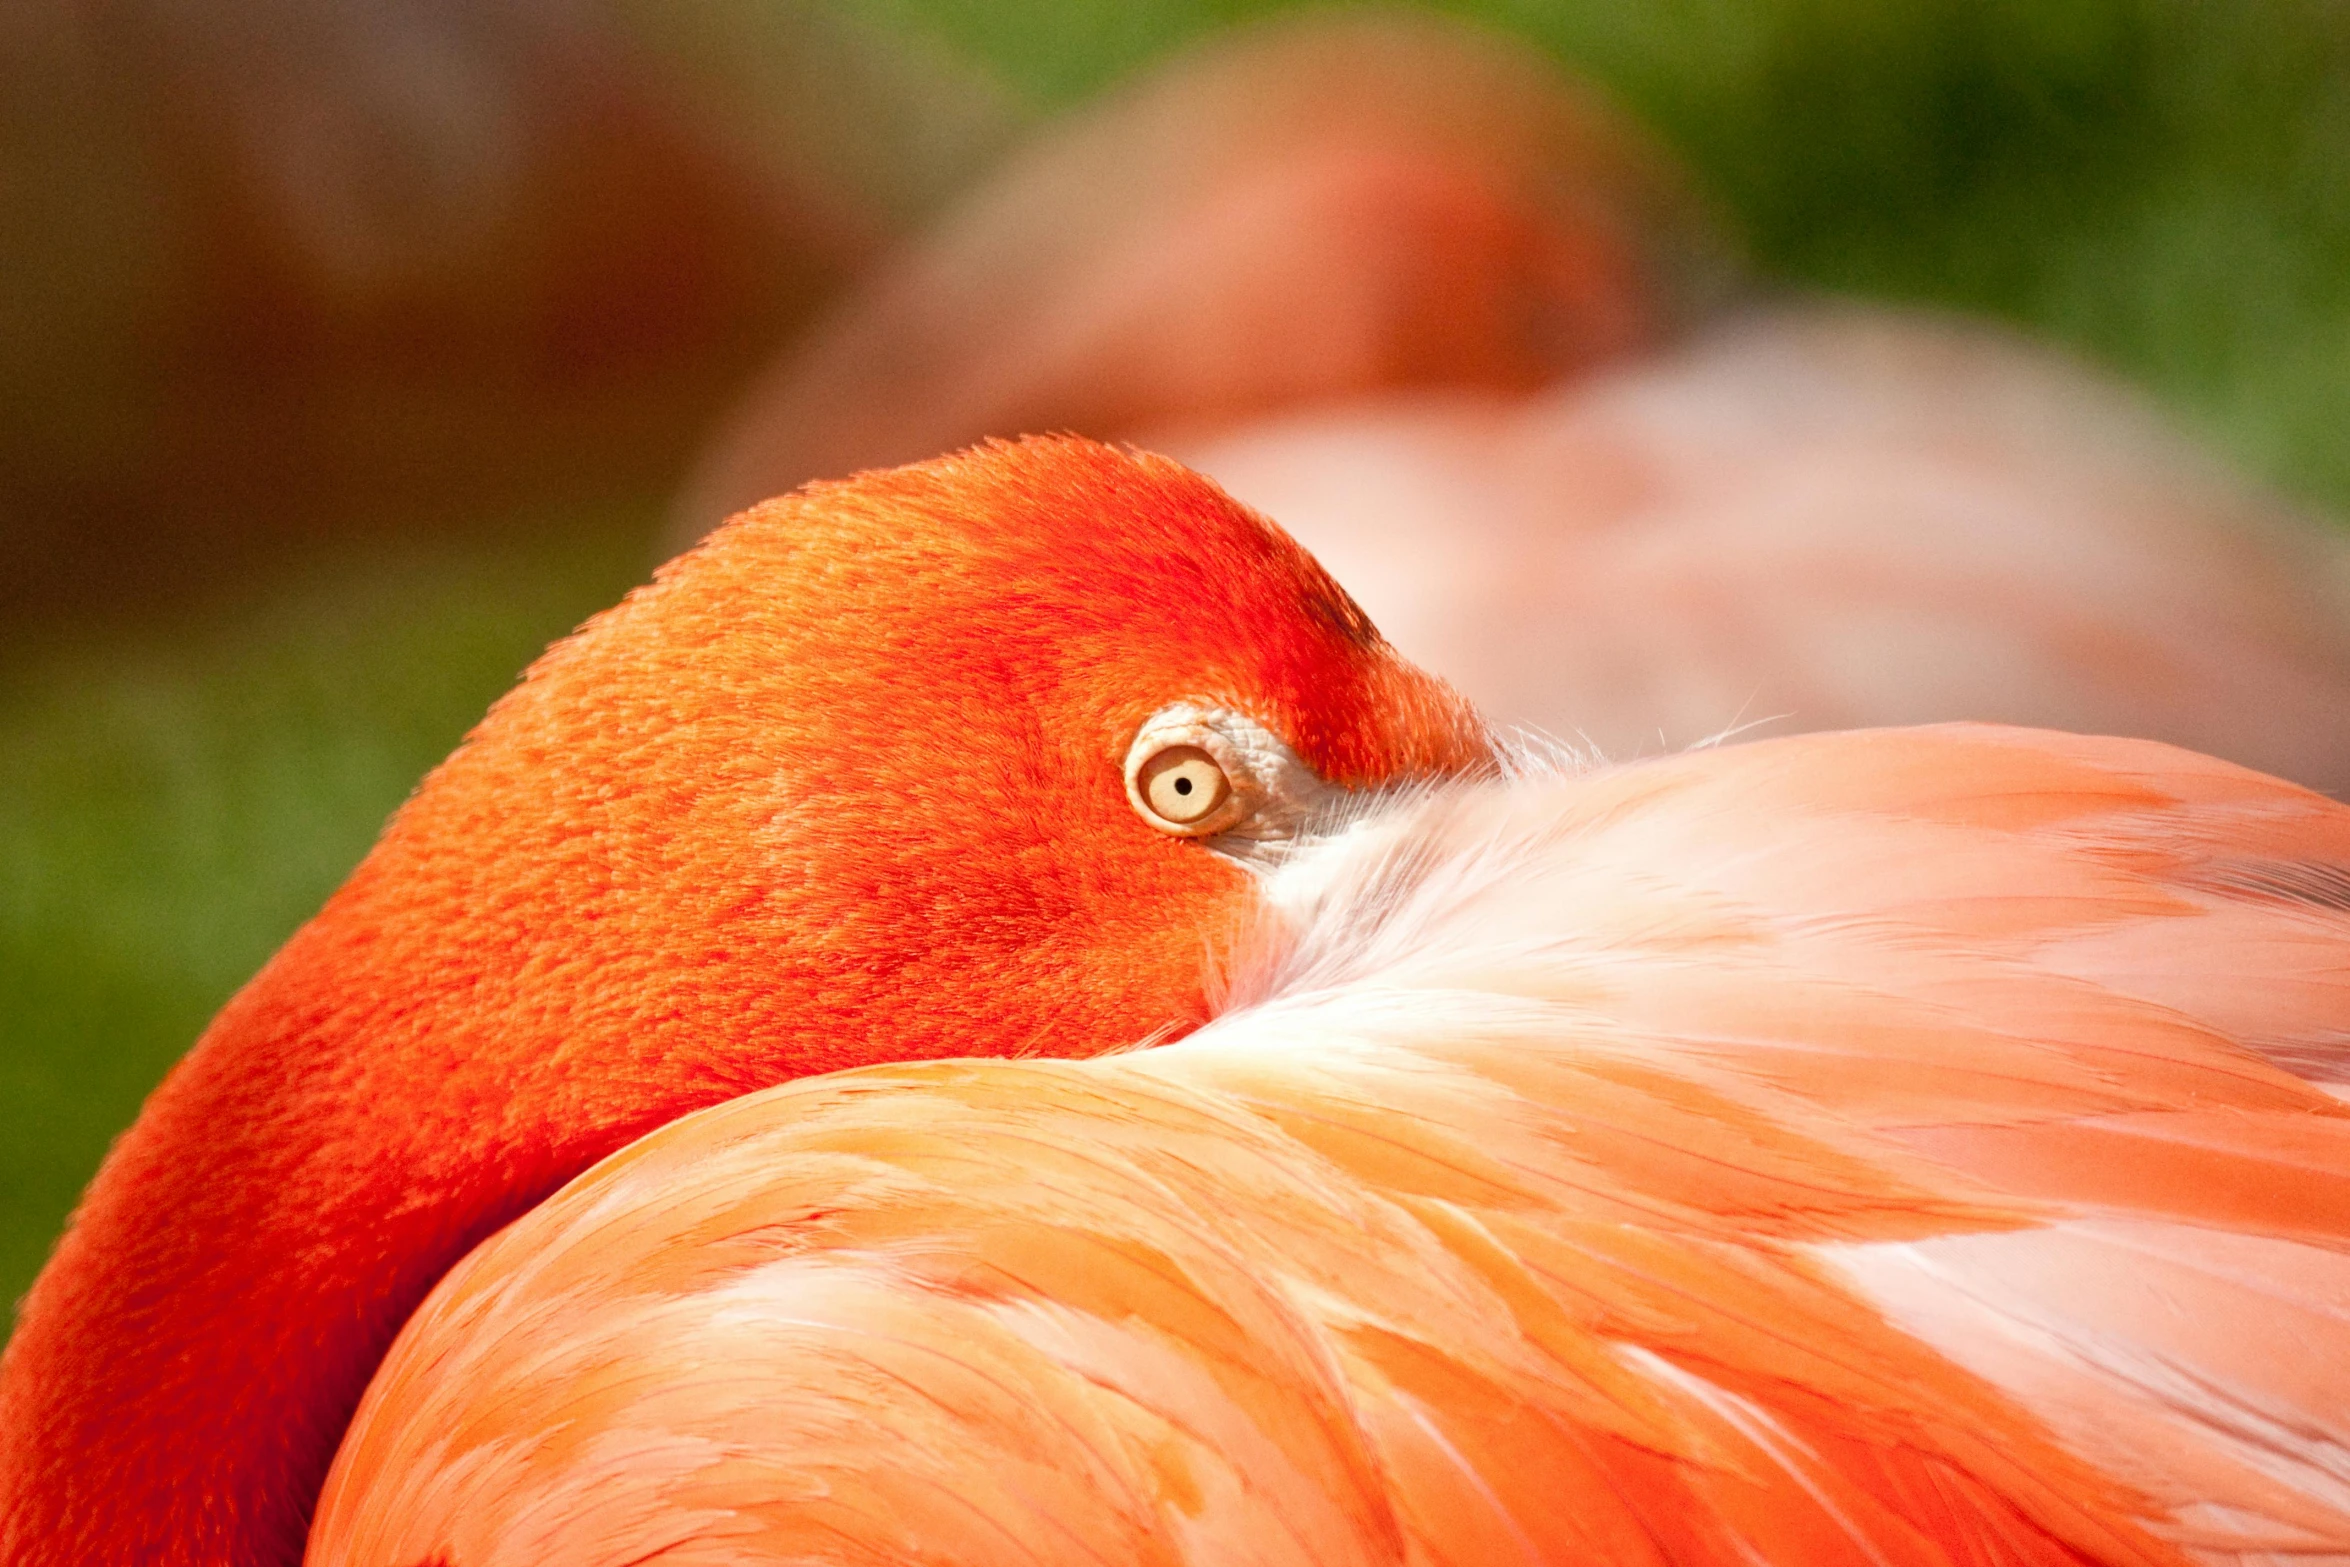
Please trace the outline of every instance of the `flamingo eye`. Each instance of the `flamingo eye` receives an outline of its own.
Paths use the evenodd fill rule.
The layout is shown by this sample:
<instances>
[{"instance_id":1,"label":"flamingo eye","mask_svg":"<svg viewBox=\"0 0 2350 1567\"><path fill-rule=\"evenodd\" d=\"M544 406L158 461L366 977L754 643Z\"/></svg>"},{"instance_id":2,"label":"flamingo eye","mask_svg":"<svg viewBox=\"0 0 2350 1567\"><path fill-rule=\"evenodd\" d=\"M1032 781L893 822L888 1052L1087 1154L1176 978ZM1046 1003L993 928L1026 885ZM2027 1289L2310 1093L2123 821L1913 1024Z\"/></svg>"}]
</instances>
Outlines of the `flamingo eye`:
<instances>
[{"instance_id":1,"label":"flamingo eye","mask_svg":"<svg viewBox=\"0 0 2350 1567\"><path fill-rule=\"evenodd\" d=\"M1176 744L1158 750L1140 763L1135 773L1136 791L1148 820L1182 831L1214 813L1232 792L1229 778L1215 758L1199 746Z\"/></svg>"},{"instance_id":2,"label":"flamingo eye","mask_svg":"<svg viewBox=\"0 0 2350 1567\"><path fill-rule=\"evenodd\" d=\"M1203 839L1216 852L1251 864L1269 864L1300 836L1310 817L1336 794L1307 768L1283 740L1257 720L1228 709L1183 702L1162 710L1144 723L1129 747L1124 770L1127 800L1147 825L1169 835Z\"/></svg>"}]
</instances>

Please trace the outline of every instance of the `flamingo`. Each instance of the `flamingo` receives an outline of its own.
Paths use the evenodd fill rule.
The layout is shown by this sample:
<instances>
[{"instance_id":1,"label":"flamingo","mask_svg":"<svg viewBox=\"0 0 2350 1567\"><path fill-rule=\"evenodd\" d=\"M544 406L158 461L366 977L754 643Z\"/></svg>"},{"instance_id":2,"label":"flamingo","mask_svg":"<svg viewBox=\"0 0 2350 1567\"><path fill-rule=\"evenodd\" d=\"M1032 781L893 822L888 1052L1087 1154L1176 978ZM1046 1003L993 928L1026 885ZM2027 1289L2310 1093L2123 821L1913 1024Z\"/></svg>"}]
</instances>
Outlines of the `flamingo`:
<instances>
[{"instance_id":1,"label":"flamingo","mask_svg":"<svg viewBox=\"0 0 2350 1567\"><path fill-rule=\"evenodd\" d=\"M917 1062L802 1079L676 1121L608 1159L462 1262L411 1321L369 1390L324 1490L311 1567L620 1567L624 1563L1224 1564L2233 1564L2350 1561L2350 808L2271 778L2157 744L1957 725L1796 737L1593 770L1403 793L1267 868L1264 927L1240 946L1218 1016L1179 1042L1076 1060Z\"/></svg>"},{"instance_id":2,"label":"flamingo","mask_svg":"<svg viewBox=\"0 0 2350 1567\"><path fill-rule=\"evenodd\" d=\"M1497 40L1428 20L1350 17L1299 21L1221 41L1070 122L1029 149L783 356L718 434L680 502L681 535L803 479L1027 429L1064 427L1173 454L1283 524L1341 578L1404 654L1451 681L1497 721L1533 725L1618 757L1676 748L1752 723L1770 733L1968 718L2161 738L2335 791L2350 787L2350 547L2290 505L2233 475L2112 378L2007 333L1927 313L1776 296L1738 281L1732 245L1673 163L1587 91Z\"/></svg>"},{"instance_id":3,"label":"flamingo","mask_svg":"<svg viewBox=\"0 0 2350 1567\"><path fill-rule=\"evenodd\" d=\"M1658 1012L1715 998L1653 1069L1619 1052L1646 1114L1717 1166L1756 1166L1669 1258L1713 1315L1676 1324L1638 1290L1591 1307L1643 1320L1586 1355L1565 1335L1541 1351L1639 1406L1650 1425L1557 1423L1548 1362L1433 1375L1510 1395L1487 1413L1583 1468L1547 1468L1437 1422L1406 1464L1396 1399L1364 1417L1386 1447L1333 1448L1376 1543L1436 1539L1456 1514L1496 1539L1534 1514L1478 1488L1631 1473L1588 1443L1618 1440L1658 1489L1640 1508L1589 1510L1596 1539L1688 1556L1756 1551L2122 1560L2340 1554L2329 1381L2155 1324L2147 1299L2193 1301L2327 1345L2340 1292L2330 1256L2343 865L2335 807L2293 788L2166 751L2027 737L1905 735L1671 762L1392 819L1316 842L1362 793L1496 766L1473 710L1403 661L1311 558L1208 482L1171 463L1067 439L1032 442L812 488L753 512L544 660L402 812L356 876L226 1011L109 1158L0 1361L0 1562L294 1562L335 1464L319 1553L436 1538L404 1475L444 1504L460 1493L417 1432L479 1427L475 1406L402 1411L451 1361L429 1334L502 1283L613 1169L670 1170L711 1130L757 1142L770 1112L830 1126L827 1094L977 1149L997 1134L941 1089L973 1071L975 1113L1060 1068L936 1066L794 1090L792 1081L871 1064L994 1055L1088 1057L1188 1037L1098 1068L1104 1090L1216 1095L1215 1063L1327 990L1374 1014L1409 985L1264 981L1261 1007L1215 1000L1218 974L1344 945L1417 963L1449 950L1435 916L1414 948L1381 911L1418 894L1346 857L1378 843L1441 891L1463 865L1528 865L1493 886L1619 957L1653 922L1683 852L1716 872L1767 863L1793 876L1748 968L1712 969L1738 942L1660 952L1623 992ZM1455 1140L1601 1125L1572 1060L1501 1023L1544 1010L1510 991L1508 939L1455 971L1514 1004L1393 1049L1356 1092L1348 1047L1299 1056L1303 1119L1436 1125L1409 1087L1458 1092ZM1591 276L1643 287L1642 229L1587 206L1520 226L1501 201L1490 252L1566 301L1575 369L1649 339L1678 307L1623 313ZM1623 1138L1595 1195L1528 1157L1530 1246L1594 1233L1673 1197L1663 1139ZM1866 1353L1855 1381L1770 1364L1766 1331L1716 1346L1718 1379L1672 1353L1754 1291L1820 1355ZM1497 1231L1515 1198L1422 1190L1397 1162L1340 1209ZM1658 829L1607 903L1538 830L1505 831L1522 807L1596 844L1618 819ZM651 1274L714 1275L793 1237L779 1220L732 1252L623 1225ZM566 1505L519 1487L478 1525L499 1550L547 1549ZM1182 399L1135 404L1177 446L1284 409L1281 386L1216 403L1222 423L1182 432ZM1452 396L1547 397L1501 334ZM1841 933L1868 984L1779 965L1794 937ZM1331 385L1398 410L1381 328ZM1715 1060L1742 981L1765 1023L1743 1076ZM1170 1494L1272 1450L1245 1442L1151 1471ZM1317 1342L1269 1304L1229 1363ZM1273 1397L1250 1408L1281 1427L1361 1405ZM1711 808L1643 810L1682 765ZM1347 1308L1334 1265L1328 1315L1361 1342L1376 1300ZM1181 1206L1265 1223L1211 1180ZM1163 1559L1183 1528L1156 1514L1125 1536ZM1025 1219L1078 1233L1108 1193ZM600 1470L658 1528L700 1527ZM1021 1198L1028 1172L1000 1161L971 1188ZM2238 617L2256 634L2316 623L2293 609ZM2008 1293L1938 1289L1980 1261ZM916 1309L844 1283L842 1311ZM1432 179L1429 213L1491 192ZM517 1341L491 1333L477 1352L502 1376ZM603 1454L643 1432L615 1402ZM2196 1275L2224 1267L2251 1285L2197 1293ZM418 1359L383 1357L412 1316ZM1414 1321L1413 1287L1371 1272ZM1231 1160L1255 1145L1234 1101Z\"/></svg>"},{"instance_id":4,"label":"flamingo","mask_svg":"<svg viewBox=\"0 0 2350 1567\"><path fill-rule=\"evenodd\" d=\"M1008 445L813 489L750 512L544 660L399 816L353 880L227 1010L109 1159L0 1364L0 1482L7 1561L486 1563L674 1560L1465 1560L2241 1562L2350 1555L2341 1479L2343 1024L2350 1000L2350 811L2296 786L2151 743L1965 727L1796 738L1552 778L1493 745L1470 709L1396 657L1334 583L1274 529L1175 464L1067 438Z\"/></svg>"},{"instance_id":5,"label":"flamingo","mask_svg":"<svg viewBox=\"0 0 2350 1567\"><path fill-rule=\"evenodd\" d=\"M1034 142L857 286L753 384L711 439L677 501L677 528L689 540L744 506L813 478L911 461L991 435L1068 427L1103 439L1220 430L1296 409L1427 388L1523 395L1667 341L1731 288L1735 253L1700 192L1636 126L1522 45L1445 18L1373 11L1276 19L1188 52Z\"/></svg>"},{"instance_id":6,"label":"flamingo","mask_svg":"<svg viewBox=\"0 0 2350 1567\"><path fill-rule=\"evenodd\" d=\"M1077 1054L1194 1028L1206 1015L1205 973L1254 901L1242 832L1219 854L1135 820L1119 771L1144 720L1185 708L1203 746L1239 746L1267 772L1249 803L1268 858L1294 816L1348 791L1490 765L1483 727L1457 696L1396 658L1341 589L1279 532L1173 462L1047 439L813 488L754 511L546 656L409 800L347 883L224 1010L110 1153L22 1311L0 1367L0 1561L15 1567L141 1563L247 1567L298 1561L319 1483L385 1346L437 1278L471 1249L606 1154L683 1113L802 1075L874 1062L987 1052Z\"/></svg>"}]
</instances>

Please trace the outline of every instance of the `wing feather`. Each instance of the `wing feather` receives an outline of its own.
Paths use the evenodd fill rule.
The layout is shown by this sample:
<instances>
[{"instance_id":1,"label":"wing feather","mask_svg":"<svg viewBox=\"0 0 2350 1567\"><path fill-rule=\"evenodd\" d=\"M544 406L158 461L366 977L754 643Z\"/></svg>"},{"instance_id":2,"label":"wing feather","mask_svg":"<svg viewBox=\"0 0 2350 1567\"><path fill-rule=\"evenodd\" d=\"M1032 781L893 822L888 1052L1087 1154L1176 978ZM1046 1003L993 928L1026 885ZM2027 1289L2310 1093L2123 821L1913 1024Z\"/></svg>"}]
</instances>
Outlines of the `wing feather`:
<instances>
[{"instance_id":1,"label":"wing feather","mask_svg":"<svg viewBox=\"0 0 2350 1567\"><path fill-rule=\"evenodd\" d=\"M793 1084L707 1111L619 1154L467 1261L409 1326L338 1459L311 1551L320 1564L685 1562L1865 1564L1874 1567L2350 1563L2350 1110L2332 1092L2350 1022L2350 810L2273 780L2153 745L1965 728L1809 737L1423 799L1291 864L1270 889L1280 922L1216 1023L1175 1045L1081 1062L921 1063Z\"/></svg>"}]
</instances>

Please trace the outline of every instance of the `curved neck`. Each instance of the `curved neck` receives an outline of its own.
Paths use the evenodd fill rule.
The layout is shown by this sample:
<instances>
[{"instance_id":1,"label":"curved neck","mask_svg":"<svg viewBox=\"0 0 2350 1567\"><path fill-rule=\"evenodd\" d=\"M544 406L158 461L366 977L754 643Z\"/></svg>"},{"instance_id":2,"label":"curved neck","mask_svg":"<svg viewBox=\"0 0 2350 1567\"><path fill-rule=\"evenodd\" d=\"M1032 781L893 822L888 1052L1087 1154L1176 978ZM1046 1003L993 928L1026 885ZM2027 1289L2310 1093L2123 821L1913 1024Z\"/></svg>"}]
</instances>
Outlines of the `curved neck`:
<instances>
[{"instance_id":1,"label":"curved neck","mask_svg":"<svg viewBox=\"0 0 2350 1567\"><path fill-rule=\"evenodd\" d=\"M548 1011L545 991L495 971L448 937L423 961L362 919L339 919L330 907L226 1009L110 1155L24 1310L0 1368L0 1563L7 1567L289 1567L300 1560L311 1508L353 1408L396 1333L437 1280L474 1246L597 1160L659 1124L753 1088L863 1060L982 1053L1052 1036L1059 1054L1129 1042L1157 1019L1150 997L1110 989L1108 1008L1077 1012L1049 992L977 985L966 1009L904 1008L884 989L846 999L769 975L757 1004L733 994L613 1012ZM695 1015L730 1019L733 1036L699 1035Z\"/></svg>"},{"instance_id":2,"label":"curved neck","mask_svg":"<svg viewBox=\"0 0 2350 1567\"><path fill-rule=\"evenodd\" d=\"M300 1560L310 1507L355 1402L398 1328L440 1275L479 1241L633 1135L724 1093L688 1084L566 1117L529 1126L508 1060L364 1049L364 1017L331 1017L306 1028L280 973L266 973L215 1025L110 1156L25 1308L0 1370L0 1561L9 1564L290 1564Z\"/></svg>"}]
</instances>

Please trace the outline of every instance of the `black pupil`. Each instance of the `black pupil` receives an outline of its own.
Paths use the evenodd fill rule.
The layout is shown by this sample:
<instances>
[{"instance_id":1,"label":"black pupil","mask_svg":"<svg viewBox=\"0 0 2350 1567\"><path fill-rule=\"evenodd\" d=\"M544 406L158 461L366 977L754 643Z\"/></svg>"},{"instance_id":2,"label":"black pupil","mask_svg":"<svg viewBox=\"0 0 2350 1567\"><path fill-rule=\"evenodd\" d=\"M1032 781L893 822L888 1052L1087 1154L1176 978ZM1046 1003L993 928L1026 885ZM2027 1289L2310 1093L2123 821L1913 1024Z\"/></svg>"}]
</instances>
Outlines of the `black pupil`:
<instances>
[{"instance_id":1,"label":"black pupil","mask_svg":"<svg viewBox=\"0 0 2350 1567\"><path fill-rule=\"evenodd\" d=\"M1190 778L1179 776L1174 782L1174 791L1180 795L1189 795L1193 789L1193 782Z\"/></svg>"}]
</instances>

